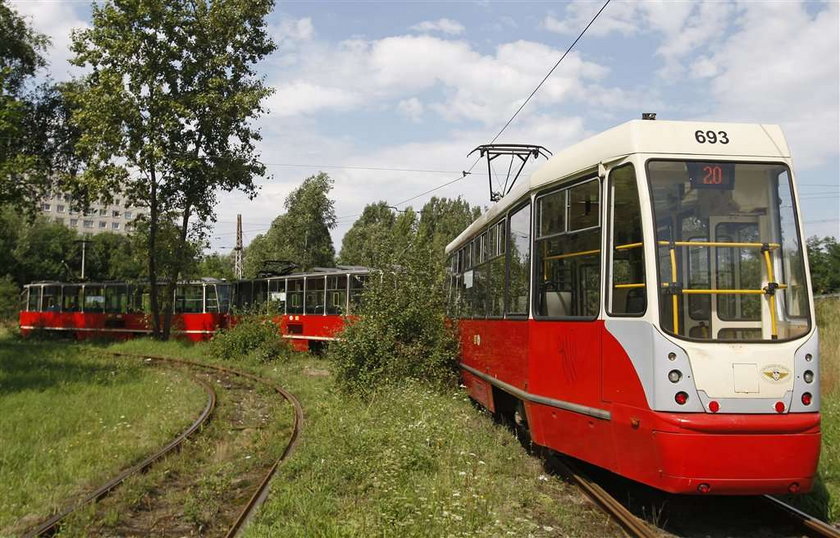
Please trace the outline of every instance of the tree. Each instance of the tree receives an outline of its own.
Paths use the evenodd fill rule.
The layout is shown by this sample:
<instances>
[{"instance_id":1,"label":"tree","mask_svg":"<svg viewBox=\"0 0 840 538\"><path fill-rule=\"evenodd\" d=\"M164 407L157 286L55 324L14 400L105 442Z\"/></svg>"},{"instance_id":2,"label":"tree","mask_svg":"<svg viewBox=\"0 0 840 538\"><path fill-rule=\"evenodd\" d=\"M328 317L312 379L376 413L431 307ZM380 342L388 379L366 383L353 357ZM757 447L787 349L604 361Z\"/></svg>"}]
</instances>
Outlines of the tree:
<instances>
[{"instance_id":1,"label":"tree","mask_svg":"<svg viewBox=\"0 0 840 538\"><path fill-rule=\"evenodd\" d=\"M341 264L375 267L383 267L394 262L395 257L409 247L416 233L416 215L410 207L396 215L387 202L379 201L365 207L362 214L344 236L339 260Z\"/></svg>"},{"instance_id":2,"label":"tree","mask_svg":"<svg viewBox=\"0 0 840 538\"><path fill-rule=\"evenodd\" d=\"M828 237L820 238L813 236L806 241L813 289L815 294L827 294L840 292L840 245L835 237Z\"/></svg>"},{"instance_id":3,"label":"tree","mask_svg":"<svg viewBox=\"0 0 840 538\"><path fill-rule=\"evenodd\" d=\"M75 147L86 165L79 175L80 187L108 202L121 191L132 205L149 208L147 241L149 281L154 287L162 272L172 292L178 278L186 274L191 257L191 244L203 239L207 223L213 223L218 191L240 190L253 197L257 193L253 178L266 172L256 154L255 144L261 137L251 122L264 111L260 103L270 93L254 70L254 64L276 48L267 32L265 18L273 6L273 0L196 0L189 2L171 2L167 0L108 0L92 8L92 27L73 33L74 64L88 68L90 73L67 90L73 112L72 119L81 134ZM153 335L166 339L170 333L171 309L166 309L161 321L161 306L153 293L151 302ZM172 252L163 252L158 242L164 221L175 219L178 232ZM158 256L172 254L172 263L166 268L158 267Z\"/></svg>"},{"instance_id":4,"label":"tree","mask_svg":"<svg viewBox=\"0 0 840 538\"><path fill-rule=\"evenodd\" d=\"M42 196L49 190L48 155L43 146L44 141L48 138L44 132L37 128L41 122L36 91L30 87L37 71L46 64L42 54L49 41L46 37L35 32L14 10L7 6L4 0L0 0L0 205L13 204L17 207L32 211Z\"/></svg>"},{"instance_id":5,"label":"tree","mask_svg":"<svg viewBox=\"0 0 840 538\"><path fill-rule=\"evenodd\" d=\"M234 270L234 263L231 256L218 253L211 254L202 256L197 267L197 276L202 277L209 277L230 280L235 280Z\"/></svg>"},{"instance_id":6,"label":"tree","mask_svg":"<svg viewBox=\"0 0 840 538\"><path fill-rule=\"evenodd\" d=\"M460 197L453 199L433 197L425 204L420 213L420 221L418 227L418 235L420 240L431 247L432 252L437 253L443 261L445 247L481 215L481 208L472 206Z\"/></svg>"},{"instance_id":7,"label":"tree","mask_svg":"<svg viewBox=\"0 0 840 538\"><path fill-rule=\"evenodd\" d=\"M335 251L329 231L336 226L336 218L333 201L328 196L334 181L326 174L322 172L304 180L303 184L288 195L285 201L286 213L277 217L266 234L257 236L246 249L244 259L244 273L251 278L260 271L267 260L287 260L295 262L302 268L307 269L318 266L334 266Z\"/></svg>"}]
</instances>

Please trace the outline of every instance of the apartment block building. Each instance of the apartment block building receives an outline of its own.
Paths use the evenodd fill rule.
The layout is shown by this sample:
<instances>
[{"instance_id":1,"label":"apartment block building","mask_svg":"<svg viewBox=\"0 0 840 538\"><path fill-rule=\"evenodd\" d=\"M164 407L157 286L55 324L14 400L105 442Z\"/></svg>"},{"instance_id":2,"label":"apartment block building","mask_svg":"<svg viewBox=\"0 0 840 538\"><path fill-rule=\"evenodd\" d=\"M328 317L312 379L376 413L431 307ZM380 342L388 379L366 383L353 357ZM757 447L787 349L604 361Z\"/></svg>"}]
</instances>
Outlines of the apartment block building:
<instances>
[{"instance_id":1,"label":"apartment block building","mask_svg":"<svg viewBox=\"0 0 840 538\"><path fill-rule=\"evenodd\" d=\"M137 217L146 214L147 210L124 206L124 199L115 199L112 204L93 203L88 211L84 213L72 210L69 196L65 194L55 194L42 200L40 210L43 215L57 223L62 224L83 234L94 234L104 232L110 232L120 234L128 234L133 230L134 222Z\"/></svg>"}]
</instances>

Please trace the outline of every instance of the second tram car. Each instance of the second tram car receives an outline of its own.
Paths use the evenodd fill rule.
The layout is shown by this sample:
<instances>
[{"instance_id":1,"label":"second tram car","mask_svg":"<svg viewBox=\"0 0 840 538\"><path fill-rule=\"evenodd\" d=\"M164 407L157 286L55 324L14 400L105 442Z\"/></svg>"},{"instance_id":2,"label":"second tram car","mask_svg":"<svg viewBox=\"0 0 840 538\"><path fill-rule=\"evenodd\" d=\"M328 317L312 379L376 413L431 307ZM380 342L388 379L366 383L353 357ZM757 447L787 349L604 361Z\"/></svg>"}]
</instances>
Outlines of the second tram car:
<instances>
[{"instance_id":1,"label":"second tram car","mask_svg":"<svg viewBox=\"0 0 840 538\"><path fill-rule=\"evenodd\" d=\"M242 280L235 283L234 304L239 312L256 311L272 315L283 337L290 340L293 348L299 351L320 351L327 343L336 339L339 332L343 330L346 319L357 308L370 270L364 267L341 266L336 268L316 268L309 272L251 280Z\"/></svg>"},{"instance_id":2,"label":"second tram car","mask_svg":"<svg viewBox=\"0 0 840 538\"><path fill-rule=\"evenodd\" d=\"M451 274L450 308L460 327L462 376L471 397L490 410L513 419L519 431L536 443L669 492L691 494L753 494L806 492L812 487L820 451L820 410L818 341L789 147L779 127L771 125L634 120L559 152L447 246Z\"/></svg>"}]
</instances>

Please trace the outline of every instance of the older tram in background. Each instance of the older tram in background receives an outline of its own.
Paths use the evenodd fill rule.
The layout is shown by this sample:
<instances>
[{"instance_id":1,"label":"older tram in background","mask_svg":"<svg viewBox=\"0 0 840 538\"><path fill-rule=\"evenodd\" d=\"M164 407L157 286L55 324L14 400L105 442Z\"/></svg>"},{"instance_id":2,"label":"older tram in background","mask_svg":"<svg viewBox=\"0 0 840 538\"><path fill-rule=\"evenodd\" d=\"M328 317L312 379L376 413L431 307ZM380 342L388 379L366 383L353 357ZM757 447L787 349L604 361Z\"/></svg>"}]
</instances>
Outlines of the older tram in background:
<instances>
[{"instance_id":1,"label":"older tram in background","mask_svg":"<svg viewBox=\"0 0 840 538\"><path fill-rule=\"evenodd\" d=\"M780 127L764 125L635 120L616 127L557 154L525 181L520 183L448 246L451 308L460 330L462 375L471 397L495 413L508 416L531 441L669 492L693 494L744 494L805 492L812 487L820 451L819 376L818 340L790 155Z\"/></svg>"},{"instance_id":2,"label":"older tram in background","mask_svg":"<svg viewBox=\"0 0 840 538\"><path fill-rule=\"evenodd\" d=\"M82 283L36 282L25 286L21 296L20 331L25 336L35 329L66 334L76 339L105 338L124 339L152 333L149 316L151 287L147 284L119 282L86 282ZM196 341L208 339L218 330L227 326L231 297L231 287L229 283L213 279L204 279L200 281L180 283L176 286L173 307L172 334ZM164 284L158 284L158 293L163 293Z\"/></svg>"},{"instance_id":3,"label":"older tram in background","mask_svg":"<svg viewBox=\"0 0 840 538\"><path fill-rule=\"evenodd\" d=\"M239 314L253 312L271 315L284 338L290 339L295 349L317 351L328 341L334 340L352 310L357 306L370 270L363 267L340 267L336 268L316 268L312 272L231 282L210 279L178 283L173 300L172 334L196 341L208 339L219 330L235 324ZM78 339L99 338L123 339L151 333L150 310L150 286L146 284L118 282L86 283L39 282L25 286L21 297L20 328L23 335L39 330L63 333ZM163 293L164 284L160 284L158 293Z\"/></svg>"}]
</instances>

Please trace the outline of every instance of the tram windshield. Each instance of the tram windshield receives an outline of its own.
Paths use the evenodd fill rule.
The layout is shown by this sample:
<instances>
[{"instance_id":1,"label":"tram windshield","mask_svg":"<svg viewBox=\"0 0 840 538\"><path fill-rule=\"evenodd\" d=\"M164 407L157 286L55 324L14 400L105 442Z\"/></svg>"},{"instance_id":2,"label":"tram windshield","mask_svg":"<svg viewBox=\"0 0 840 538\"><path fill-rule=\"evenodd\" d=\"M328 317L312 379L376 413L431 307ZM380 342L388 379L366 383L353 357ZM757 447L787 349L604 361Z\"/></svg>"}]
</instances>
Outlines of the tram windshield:
<instances>
[{"instance_id":1,"label":"tram windshield","mask_svg":"<svg viewBox=\"0 0 840 538\"><path fill-rule=\"evenodd\" d=\"M661 325L669 333L691 339L729 341L787 340L807 333L810 327L808 294L800 236L797 229L789 169L781 164L653 160L647 164L656 228Z\"/></svg>"}]
</instances>

